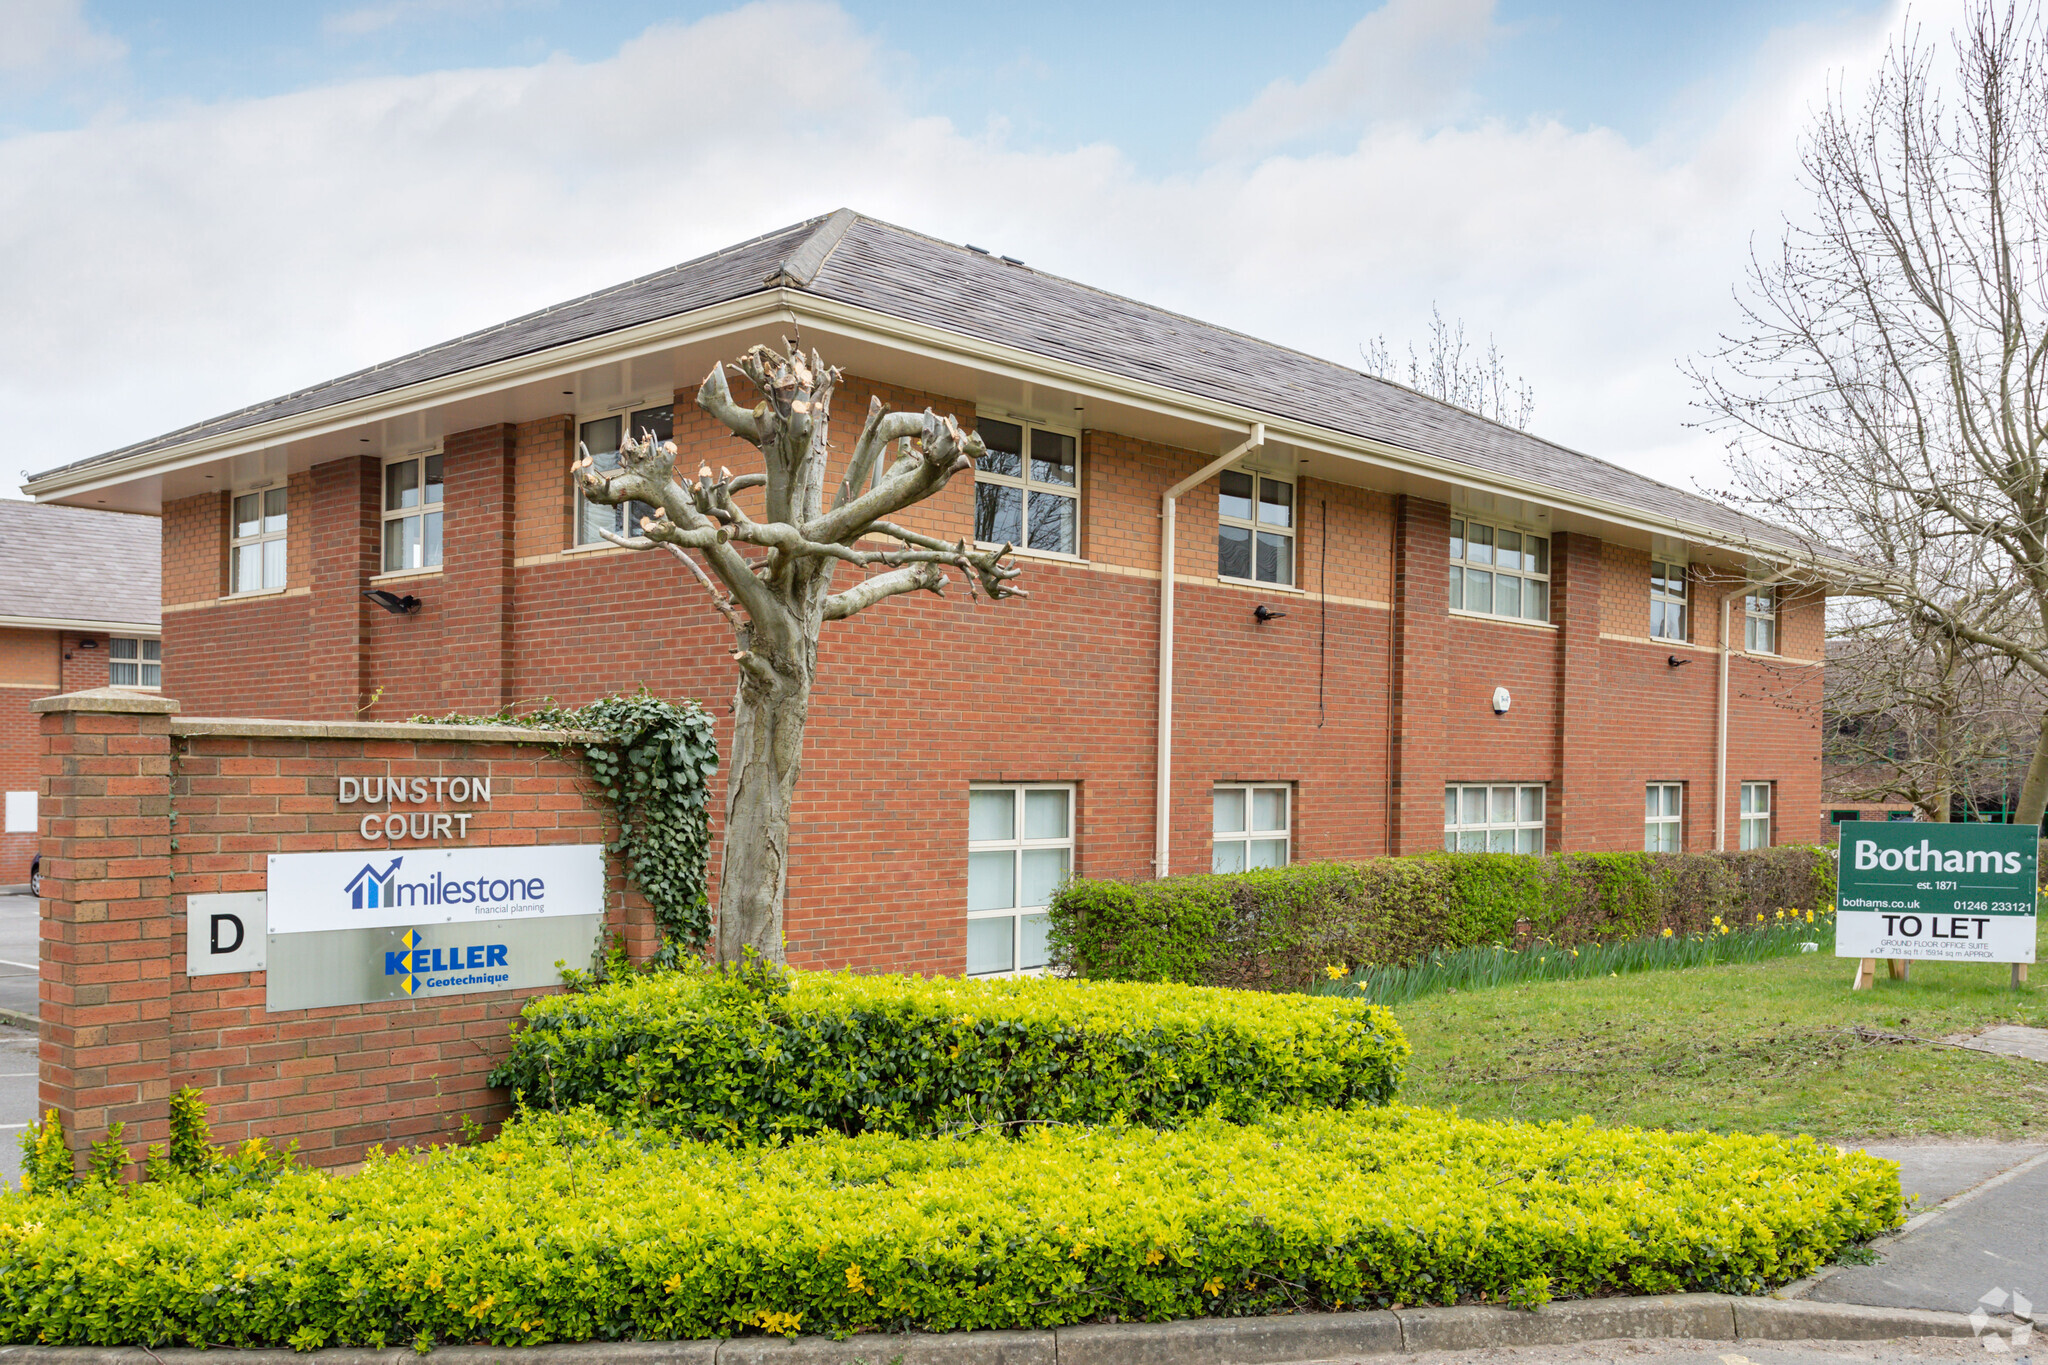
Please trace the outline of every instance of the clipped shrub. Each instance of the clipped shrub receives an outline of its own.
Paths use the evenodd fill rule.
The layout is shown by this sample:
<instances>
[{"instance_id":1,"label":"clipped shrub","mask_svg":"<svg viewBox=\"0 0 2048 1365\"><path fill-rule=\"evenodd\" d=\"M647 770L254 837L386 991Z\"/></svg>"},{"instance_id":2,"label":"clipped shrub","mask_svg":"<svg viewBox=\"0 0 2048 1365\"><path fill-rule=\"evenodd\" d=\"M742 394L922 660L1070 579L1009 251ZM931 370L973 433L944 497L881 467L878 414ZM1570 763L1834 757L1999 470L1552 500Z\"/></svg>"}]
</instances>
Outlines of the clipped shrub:
<instances>
[{"instance_id":1,"label":"clipped shrub","mask_svg":"<svg viewBox=\"0 0 2048 1365\"><path fill-rule=\"evenodd\" d=\"M595 1114L525 1116L486 1145L370 1159L355 1177L289 1168L265 1186L229 1186L217 1175L62 1195L0 1197L0 1341L217 1347L509 1344L912 1328L945 1331L1469 1301L1518 1302L1613 1293L1760 1292L1805 1274L1900 1221L1903 1205L1894 1164L1802 1139L1487 1123L1394 1106L1346 1114L1312 1112L1241 1126L1203 1119L1178 1130L1043 1128L1019 1136L821 1138L782 1147L734 1148L612 1130Z\"/></svg>"},{"instance_id":2,"label":"clipped shrub","mask_svg":"<svg viewBox=\"0 0 2048 1365\"><path fill-rule=\"evenodd\" d=\"M1342 863L1311 863L1245 873L1186 876L1136 883L1075 879L1057 891L1049 911L1053 957L1066 971L1095 980L1304 989L1328 966L1393 965L1468 947L1524 944L1538 939L1566 945L1705 932L1717 915L1731 923L1753 923L1782 909L1832 906L1836 892L1832 849L1785 846L1730 854L1572 853L1542 856L1483 853L1440 853Z\"/></svg>"},{"instance_id":3,"label":"clipped shrub","mask_svg":"<svg viewBox=\"0 0 2048 1365\"><path fill-rule=\"evenodd\" d=\"M562 1110L587 1105L616 1120L658 1124L692 1136L750 1142L821 1132L920 1134L977 1127L1013 1130L1032 1124L1125 1122L1171 1127L1208 1113L1239 1123L1294 1106L1358 1107L1391 1102L1410 1048L1390 1012L1361 1002L1268 999L1194 988L1030 979L991 982L817 973L722 972L695 968L623 979L586 992L535 998L524 1008L510 1055L491 1076L531 1107Z\"/></svg>"}]
</instances>

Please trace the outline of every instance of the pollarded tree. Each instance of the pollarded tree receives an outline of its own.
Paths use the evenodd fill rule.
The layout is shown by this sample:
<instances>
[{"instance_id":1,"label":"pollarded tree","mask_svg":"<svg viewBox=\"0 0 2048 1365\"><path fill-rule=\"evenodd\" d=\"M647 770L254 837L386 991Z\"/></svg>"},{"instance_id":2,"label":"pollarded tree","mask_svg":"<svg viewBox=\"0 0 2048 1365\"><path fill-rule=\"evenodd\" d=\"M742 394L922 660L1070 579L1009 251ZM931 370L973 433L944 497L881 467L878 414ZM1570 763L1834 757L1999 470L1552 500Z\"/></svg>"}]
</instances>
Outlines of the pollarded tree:
<instances>
[{"instance_id":1,"label":"pollarded tree","mask_svg":"<svg viewBox=\"0 0 2048 1365\"><path fill-rule=\"evenodd\" d=\"M605 534L612 542L638 551L665 547L693 571L733 629L738 670L717 920L717 953L721 961L737 961L748 948L781 963L789 823L823 628L899 594L945 590L950 565L993 599L1022 596L1010 547L980 549L966 536L953 543L900 526L889 518L933 496L982 457L984 444L949 416L891 411L874 398L831 503L826 507L830 403L841 372L786 342L782 354L757 344L732 366L763 396L750 411L734 402L722 365L715 366L697 392L697 405L761 453L762 471L739 474L701 467L695 479L677 475L675 446L646 434L622 444L617 468L602 469L582 450L573 469L586 498L604 505L646 504L636 535ZM885 569L833 591L834 577L844 567ZM743 509L735 496L757 489L762 497L759 514ZM900 453L883 467L891 445Z\"/></svg>"}]
</instances>

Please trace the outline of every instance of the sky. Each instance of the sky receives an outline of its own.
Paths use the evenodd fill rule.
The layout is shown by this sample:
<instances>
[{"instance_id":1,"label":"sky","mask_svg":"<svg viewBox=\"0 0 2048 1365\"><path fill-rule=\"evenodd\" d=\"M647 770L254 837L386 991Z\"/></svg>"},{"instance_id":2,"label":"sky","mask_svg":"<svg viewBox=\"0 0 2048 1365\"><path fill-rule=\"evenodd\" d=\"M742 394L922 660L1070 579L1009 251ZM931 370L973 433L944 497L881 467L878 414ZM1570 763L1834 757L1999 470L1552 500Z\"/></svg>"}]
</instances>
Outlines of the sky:
<instances>
[{"instance_id":1,"label":"sky","mask_svg":"<svg viewBox=\"0 0 2048 1365\"><path fill-rule=\"evenodd\" d=\"M0 431L0 490L47 468L316 382L841 206L1350 364L1367 340L1422 341L1434 307L1496 345L1536 394L1533 431L1685 488L1717 484L1721 440L1700 430L1681 366L1739 323L1734 299L1748 249L1803 212L1798 140L1832 81L1853 90L1904 20L1889 0L1397 0L1254 5L772 0L744 4L503 0L344 0L327 4L0 0ZM1913 13L1938 33L1948 11L1939 0Z\"/></svg>"}]
</instances>

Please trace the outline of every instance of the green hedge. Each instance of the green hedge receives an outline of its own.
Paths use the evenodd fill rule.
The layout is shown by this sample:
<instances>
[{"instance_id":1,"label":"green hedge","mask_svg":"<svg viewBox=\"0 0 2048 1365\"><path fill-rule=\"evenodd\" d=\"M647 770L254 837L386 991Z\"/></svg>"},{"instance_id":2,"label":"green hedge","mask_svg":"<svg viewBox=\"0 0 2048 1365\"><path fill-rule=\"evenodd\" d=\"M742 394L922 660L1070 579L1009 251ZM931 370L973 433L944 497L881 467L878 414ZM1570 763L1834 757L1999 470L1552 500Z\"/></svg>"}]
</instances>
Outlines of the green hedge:
<instances>
[{"instance_id":1,"label":"green hedge","mask_svg":"<svg viewBox=\"0 0 2048 1365\"><path fill-rule=\"evenodd\" d=\"M1782 907L1805 909L1832 905L1836 891L1832 849L1787 846L1749 852L1688 854L1576 853L1538 857L1509 854L1445 853L1347 863L1313 863L1239 874L1199 875L1136 883L1076 879L1057 892L1050 909L1052 953L1065 968L1092 979L1302 989L1330 965L1353 968L1413 961L1434 952L1539 939L1566 944L1707 932L1716 920L1748 925Z\"/></svg>"},{"instance_id":2,"label":"green hedge","mask_svg":"<svg viewBox=\"0 0 2048 1365\"><path fill-rule=\"evenodd\" d=\"M1799 1139L1483 1123L1399 1107L1346 1114L1308 1113L1243 1127L1204 1119L1179 1130L1050 1128L1010 1137L826 1139L743 1149L612 1131L594 1114L528 1116L486 1145L372 1159L353 1177L290 1168L261 1185L190 1175L124 1188L90 1184L70 1195L0 1195L0 1340L12 1343L234 1347L665 1339L770 1332L1044 1327L1090 1320L1150 1320L1474 1300L1523 1303L1613 1292L1759 1292L1803 1275L1900 1221L1902 1204L1895 1165Z\"/></svg>"},{"instance_id":3,"label":"green hedge","mask_svg":"<svg viewBox=\"0 0 2048 1365\"><path fill-rule=\"evenodd\" d=\"M812 973L726 973L694 969L627 978L587 992L536 998L525 1007L509 1058L491 1077L532 1107L556 1110L589 1105L613 1119L656 1123L692 1136L752 1142L820 1132L922 1134L987 1125L1013 1127L1045 1121L1173 1126L1208 1112L1239 1123L1291 1106L1379 1106L1394 1098L1409 1046L1390 1012L1361 1002L1248 998L1240 992L1048 979L973 981Z\"/></svg>"}]
</instances>

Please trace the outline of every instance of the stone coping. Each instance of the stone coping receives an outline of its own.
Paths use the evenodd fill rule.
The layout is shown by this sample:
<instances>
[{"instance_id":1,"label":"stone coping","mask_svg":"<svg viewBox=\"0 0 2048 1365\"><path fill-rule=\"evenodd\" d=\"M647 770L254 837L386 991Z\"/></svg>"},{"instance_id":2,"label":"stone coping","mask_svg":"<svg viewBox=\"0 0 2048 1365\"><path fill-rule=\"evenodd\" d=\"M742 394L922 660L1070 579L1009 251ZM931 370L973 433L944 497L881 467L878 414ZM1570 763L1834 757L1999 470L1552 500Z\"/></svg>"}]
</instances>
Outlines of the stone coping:
<instances>
[{"instance_id":1,"label":"stone coping","mask_svg":"<svg viewBox=\"0 0 2048 1365\"><path fill-rule=\"evenodd\" d=\"M1177 1365L1256 1365L1441 1351L1650 1339L1798 1341L1870 1341L1933 1337L1967 1338L1976 1334L1969 1317L1960 1314L1708 1294L1559 1301L1532 1312L1485 1306L1436 1307L1126 1324L1091 1324L1039 1330L861 1334L839 1341L823 1336L658 1342L594 1342L531 1347L442 1346L430 1358L446 1365L478 1365L525 1360L545 1365L881 1365ZM312 1361L330 1365L402 1365L422 1359L409 1349L223 1350L0 1346L0 1365L247 1365Z\"/></svg>"},{"instance_id":2,"label":"stone coping","mask_svg":"<svg viewBox=\"0 0 2048 1365\"><path fill-rule=\"evenodd\" d=\"M169 734L180 737L221 736L316 740L386 740L508 744L558 745L602 739L594 732L536 728L514 725L467 725L424 722L310 721L230 718L178 717L169 722Z\"/></svg>"},{"instance_id":3,"label":"stone coping","mask_svg":"<svg viewBox=\"0 0 2048 1365\"><path fill-rule=\"evenodd\" d=\"M177 714L181 708L177 700L159 695L108 687L38 698L30 703L31 712L39 714L77 712L139 714Z\"/></svg>"}]
</instances>

